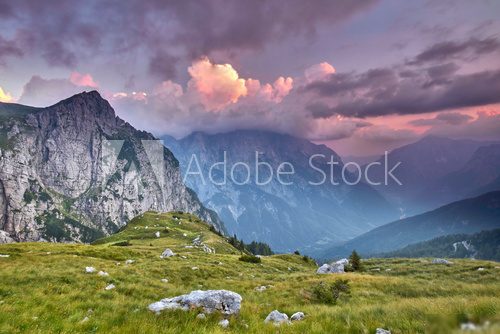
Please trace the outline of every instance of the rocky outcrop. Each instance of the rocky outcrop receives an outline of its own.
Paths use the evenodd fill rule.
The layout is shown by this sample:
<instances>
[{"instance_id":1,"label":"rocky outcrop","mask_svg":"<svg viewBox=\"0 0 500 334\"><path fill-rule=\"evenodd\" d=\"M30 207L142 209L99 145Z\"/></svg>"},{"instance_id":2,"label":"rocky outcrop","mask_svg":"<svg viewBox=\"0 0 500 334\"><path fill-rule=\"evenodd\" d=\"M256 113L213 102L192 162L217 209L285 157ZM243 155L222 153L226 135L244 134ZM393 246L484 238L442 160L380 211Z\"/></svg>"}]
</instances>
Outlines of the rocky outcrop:
<instances>
[{"instance_id":1,"label":"rocky outcrop","mask_svg":"<svg viewBox=\"0 0 500 334\"><path fill-rule=\"evenodd\" d=\"M266 323L272 323L275 325L280 325L283 323L289 323L289 319L287 315L287 314L279 312L278 310L274 310L268 315L264 321Z\"/></svg>"},{"instance_id":2,"label":"rocky outcrop","mask_svg":"<svg viewBox=\"0 0 500 334\"><path fill-rule=\"evenodd\" d=\"M117 230L132 218L148 210L163 212L170 211L183 211L192 213L222 229L222 225L216 214L204 208L195 194L183 184L177 159L150 134L136 129L116 116L111 106L95 91L76 95L47 108L34 108L11 104L0 103L0 228L16 241L33 241L43 239L51 241L74 241L87 242Z\"/></svg>"},{"instance_id":3,"label":"rocky outcrop","mask_svg":"<svg viewBox=\"0 0 500 334\"><path fill-rule=\"evenodd\" d=\"M238 294L234 292L225 290L209 290L205 291L197 290L187 294L171 298L162 299L161 301L150 304L148 308L154 312L159 312L163 310L176 309L189 310L193 308L202 308L204 313L212 313L216 311L226 315L231 315L239 312L241 305L242 297Z\"/></svg>"}]
</instances>

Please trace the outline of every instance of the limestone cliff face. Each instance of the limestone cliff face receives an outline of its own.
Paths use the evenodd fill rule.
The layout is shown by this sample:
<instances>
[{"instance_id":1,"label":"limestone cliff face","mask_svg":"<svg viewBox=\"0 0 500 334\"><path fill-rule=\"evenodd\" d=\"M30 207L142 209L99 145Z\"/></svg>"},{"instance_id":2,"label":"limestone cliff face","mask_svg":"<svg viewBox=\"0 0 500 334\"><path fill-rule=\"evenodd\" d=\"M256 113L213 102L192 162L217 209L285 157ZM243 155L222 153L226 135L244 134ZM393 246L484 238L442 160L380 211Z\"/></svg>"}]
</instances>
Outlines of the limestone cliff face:
<instances>
[{"instance_id":1,"label":"limestone cliff face","mask_svg":"<svg viewBox=\"0 0 500 334\"><path fill-rule=\"evenodd\" d=\"M44 239L54 241L75 241L86 242L115 231L135 216L149 210L162 211L182 211L194 213L213 224L220 230L224 228L215 213L204 208L194 193L183 185L178 163L172 153L157 142L151 134L137 130L116 116L111 106L97 91L76 95L48 108L35 108L12 104L0 104L0 230L4 236L3 240L28 241Z\"/></svg>"}]
</instances>

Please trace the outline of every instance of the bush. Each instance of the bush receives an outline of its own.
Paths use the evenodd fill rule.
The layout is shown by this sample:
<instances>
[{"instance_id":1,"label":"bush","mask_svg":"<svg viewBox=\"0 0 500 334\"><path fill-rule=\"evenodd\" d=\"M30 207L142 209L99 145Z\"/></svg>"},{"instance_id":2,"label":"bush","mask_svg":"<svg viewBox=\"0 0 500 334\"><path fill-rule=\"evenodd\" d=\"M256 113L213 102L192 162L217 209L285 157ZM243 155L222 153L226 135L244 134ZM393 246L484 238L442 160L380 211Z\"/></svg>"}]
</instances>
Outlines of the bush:
<instances>
[{"instance_id":1,"label":"bush","mask_svg":"<svg viewBox=\"0 0 500 334\"><path fill-rule=\"evenodd\" d=\"M253 255L249 255L245 254L239 258L240 261L252 263L261 263L261 258Z\"/></svg>"},{"instance_id":2,"label":"bush","mask_svg":"<svg viewBox=\"0 0 500 334\"><path fill-rule=\"evenodd\" d=\"M299 251L297 250L293 252L295 253L293 254L300 256L301 255Z\"/></svg>"},{"instance_id":3,"label":"bush","mask_svg":"<svg viewBox=\"0 0 500 334\"><path fill-rule=\"evenodd\" d=\"M349 261L350 269L352 269L352 271L358 271L362 270L361 261L361 259L357 252L354 249L349 258Z\"/></svg>"},{"instance_id":4,"label":"bush","mask_svg":"<svg viewBox=\"0 0 500 334\"><path fill-rule=\"evenodd\" d=\"M120 240L122 241L118 241L111 244L111 246L130 246L130 242L127 240Z\"/></svg>"},{"instance_id":5,"label":"bush","mask_svg":"<svg viewBox=\"0 0 500 334\"><path fill-rule=\"evenodd\" d=\"M346 299L350 297L351 290L350 289L349 280L337 279L333 283L329 283L321 282L315 286L312 291L313 295L317 301L322 303L335 305L340 298Z\"/></svg>"}]
</instances>

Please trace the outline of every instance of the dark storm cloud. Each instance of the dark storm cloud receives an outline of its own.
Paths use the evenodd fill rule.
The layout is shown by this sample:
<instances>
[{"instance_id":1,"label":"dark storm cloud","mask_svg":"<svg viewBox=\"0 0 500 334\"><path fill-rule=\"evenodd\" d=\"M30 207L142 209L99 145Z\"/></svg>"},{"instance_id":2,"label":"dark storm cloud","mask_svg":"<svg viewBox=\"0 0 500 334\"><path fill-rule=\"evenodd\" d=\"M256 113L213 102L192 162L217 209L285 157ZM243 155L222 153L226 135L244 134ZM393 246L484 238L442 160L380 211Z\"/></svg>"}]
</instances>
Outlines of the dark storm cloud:
<instances>
[{"instance_id":1,"label":"dark storm cloud","mask_svg":"<svg viewBox=\"0 0 500 334\"><path fill-rule=\"evenodd\" d=\"M319 0L315 1L288 0L262 1L225 1L221 0L201 2L192 0L184 1L89 1L82 3L78 1L20 1L13 2L0 1L1 16L5 17L0 23L0 36L7 29L14 30L17 38L23 42L21 46L23 53L39 53L50 65L71 67L84 59L102 55L111 59L122 53L136 52L141 61L148 62L150 70L163 72L168 76L174 76L173 65L164 65L160 62L175 60L179 55L193 59L216 52L237 52L243 50L259 50L271 42L293 36L313 37L320 24L334 25L373 5L376 1L355 2L346 0L336 1ZM166 47L177 50L172 55L164 52Z\"/></svg>"},{"instance_id":2,"label":"dark storm cloud","mask_svg":"<svg viewBox=\"0 0 500 334\"><path fill-rule=\"evenodd\" d=\"M313 83L307 86L305 91L314 91L319 98L327 101L317 101L307 107L314 118L327 118L335 114L354 117L362 117L379 116L393 114L413 114L440 111L455 108L477 106L500 102L500 71L485 71L471 74L457 75L455 66L448 64L425 71L421 70L417 76L399 76L396 70L386 69L373 70L359 74L336 74L327 81Z\"/></svg>"},{"instance_id":3,"label":"dark storm cloud","mask_svg":"<svg viewBox=\"0 0 500 334\"><path fill-rule=\"evenodd\" d=\"M163 80L170 79L174 79L176 76L176 65L179 60L179 58L171 55L164 51L159 51L153 55L150 60L149 65L149 70L151 74Z\"/></svg>"},{"instance_id":4,"label":"dark storm cloud","mask_svg":"<svg viewBox=\"0 0 500 334\"><path fill-rule=\"evenodd\" d=\"M437 62L448 61L454 59L468 57L474 57L500 50L500 42L495 38L491 37L491 38L480 39L476 38L471 38L463 42L451 41L440 42L431 46L416 56L407 63L411 65L420 65L431 62Z\"/></svg>"},{"instance_id":5,"label":"dark storm cloud","mask_svg":"<svg viewBox=\"0 0 500 334\"><path fill-rule=\"evenodd\" d=\"M431 126L443 124L455 125L459 125L464 124L468 122L474 118L469 115L456 112L444 112L446 113L441 113L437 115L433 118L427 119L419 119L413 120L409 122L410 125L419 126Z\"/></svg>"},{"instance_id":6,"label":"dark storm cloud","mask_svg":"<svg viewBox=\"0 0 500 334\"><path fill-rule=\"evenodd\" d=\"M23 54L21 48L17 46L17 44L13 41L9 41L5 39L0 35L0 65L7 57L14 56L22 56Z\"/></svg>"}]
</instances>

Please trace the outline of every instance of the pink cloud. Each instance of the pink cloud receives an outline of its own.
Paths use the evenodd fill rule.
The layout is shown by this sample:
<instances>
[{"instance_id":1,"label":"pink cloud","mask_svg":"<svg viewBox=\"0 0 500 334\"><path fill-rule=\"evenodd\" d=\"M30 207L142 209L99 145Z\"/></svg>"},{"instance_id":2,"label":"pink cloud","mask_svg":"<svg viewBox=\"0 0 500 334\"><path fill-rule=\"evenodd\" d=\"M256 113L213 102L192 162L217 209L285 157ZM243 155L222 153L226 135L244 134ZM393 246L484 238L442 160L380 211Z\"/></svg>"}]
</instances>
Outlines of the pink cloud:
<instances>
[{"instance_id":1,"label":"pink cloud","mask_svg":"<svg viewBox=\"0 0 500 334\"><path fill-rule=\"evenodd\" d=\"M316 64L311 66L306 69L304 73L305 77L308 82L319 81L327 79L330 75L336 72L335 68L330 64L326 62L321 62L323 63Z\"/></svg>"},{"instance_id":2,"label":"pink cloud","mask_svg":"<svg viewBox=\"0 0 500 334\"><path fill-rule=\"evenodd\" d=\"M247 95L247 90L244 79L239 78L238 72L229 64L212 64L208 58L203 58L193 63L188 69L191 79L188 83L188 89L199 97L201 104L208 110L220 110L229 105L237 102L240 97Z\"/></svg>"},{"instance_id":3,"label":"pink cloud","mask_svg":"<svg viewBox=\"0 0 500 334\"><path fill-rule=\"evenodd\" d=\"M75 71L71 73L70 78L70 82L77 86L84 87L98 88L98 84L94 81L93 77L89 74L83 74Z\"/></svg>"}]
</instances>

